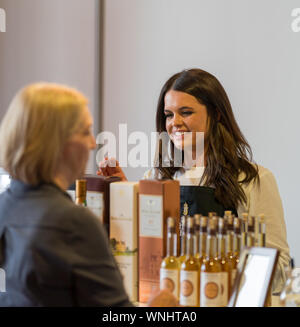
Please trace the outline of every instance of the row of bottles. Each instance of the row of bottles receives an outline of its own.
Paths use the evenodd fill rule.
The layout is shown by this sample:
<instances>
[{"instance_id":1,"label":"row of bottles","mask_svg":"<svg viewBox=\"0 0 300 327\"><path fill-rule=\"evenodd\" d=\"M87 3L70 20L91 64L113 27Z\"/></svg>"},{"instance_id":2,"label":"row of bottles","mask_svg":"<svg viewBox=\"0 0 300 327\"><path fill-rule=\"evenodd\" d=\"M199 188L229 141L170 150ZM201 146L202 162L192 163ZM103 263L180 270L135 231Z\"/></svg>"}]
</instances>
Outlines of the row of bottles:
<instances>
[{"instance_id":1,"label":"row of bottles","mask_svg":"<svg viewBox=\"0 0 300 327\"><path fill-rule=\"evenodd\" d=\"M180 305L187 306L227 306L235 276L240 254L244 246L255 246L256 242L255 235L255 218L249 218L245 212L242 219L233 216L228 210L223 217L217 217L214 213L210 213L208 217L197 215L193 217L185 216L181 217L180 232L180 256L177 256L177 236L175 232L175 222L172 217L168 217L167 255L161 263L160 277L161 289L166 288L170 290L179 300ZM259 218L259 229L258 246L265 246L265 227L263 214Z\"/></svg>"}]
</instances>

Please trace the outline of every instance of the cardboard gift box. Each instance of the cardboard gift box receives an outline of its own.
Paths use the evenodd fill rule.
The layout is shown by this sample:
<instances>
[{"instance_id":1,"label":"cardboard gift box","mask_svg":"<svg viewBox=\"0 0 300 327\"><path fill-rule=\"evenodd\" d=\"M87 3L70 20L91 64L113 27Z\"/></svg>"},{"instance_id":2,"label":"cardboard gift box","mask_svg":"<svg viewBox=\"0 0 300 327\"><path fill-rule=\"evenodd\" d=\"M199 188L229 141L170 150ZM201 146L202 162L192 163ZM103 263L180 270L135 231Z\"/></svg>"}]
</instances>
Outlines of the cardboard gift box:
<instances>
[{"instance_id":1,"label":"cardboard gift box","mask_svg":"<svg viewBox=\"0 0 300 327\"><path fill-rule=\"evenodd\" d=\"M178 181L172 180L141 180L139 183L139 302L147 302L153 291L157 288L159 288L160 268L162 260L166 255L167 223L167 218L171 216L175 219L175 227L177 235L179 235L180 201L180 186ZM177 248L179 248L178 243Z\"/></svg>"},{"instance_id":2,"label":"cardboard gift box","mask_svg":"<svg viewBox=\"0 0 300 327\"><path fill-rule=\"evenodd\" d=\"M139 182L117 182L110 185L110 241L113 253L124 279L124 285L131 301L136 302L138 298L138 217L138 192Z\"/></svg>"}]
</instances>

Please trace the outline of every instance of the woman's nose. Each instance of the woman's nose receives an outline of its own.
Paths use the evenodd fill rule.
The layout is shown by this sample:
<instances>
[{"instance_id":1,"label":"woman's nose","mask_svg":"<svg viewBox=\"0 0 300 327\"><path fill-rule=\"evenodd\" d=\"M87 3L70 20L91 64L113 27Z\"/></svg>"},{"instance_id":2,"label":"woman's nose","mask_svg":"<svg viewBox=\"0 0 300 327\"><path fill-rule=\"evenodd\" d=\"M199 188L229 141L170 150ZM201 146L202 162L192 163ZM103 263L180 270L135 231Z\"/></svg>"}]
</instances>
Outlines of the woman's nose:
<instances>
[{"instance_id":1,"label":"woman's nose","mask_svg":"<svg viewBox=\"0 0 300 327\"><path fill-rule=\"evenodd\" d=\"M182 117L180 115L176 114L173 116L173 122L172 122L174 126L178 126L182 125Z\"/></svg>"}]
</instances>

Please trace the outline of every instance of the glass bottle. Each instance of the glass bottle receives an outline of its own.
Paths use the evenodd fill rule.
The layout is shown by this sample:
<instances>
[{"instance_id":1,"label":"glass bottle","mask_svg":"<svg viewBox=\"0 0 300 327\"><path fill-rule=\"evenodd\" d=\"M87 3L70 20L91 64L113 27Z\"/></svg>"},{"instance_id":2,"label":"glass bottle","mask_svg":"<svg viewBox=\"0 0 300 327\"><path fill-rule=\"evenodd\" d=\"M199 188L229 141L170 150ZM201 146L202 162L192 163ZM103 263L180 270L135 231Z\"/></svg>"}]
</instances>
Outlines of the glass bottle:
<instances>
[{"instance_id":1,"label":"glass bottle","mask_svg":"<svg viewBox=\"0 0 300 327\"><path fill-rule=\"evenodd\" d=\"M241 250L243 250L246 246L247 248L248 231L248 213L244 213L242 214L241 231Z\"/></svg>"},{"instance_id":2,"label":"glass bottle","mask_svg":"<svg viewBox=\"0 0 300 327\"><path fill-rule=\"evenodd\" d=\"M75 189L75 203L80 206L87 206L86 197L87 187L87 183L85 179L78 179L76 180Z\"/></svg>"},{"instance_id":3,"label":"glass bottle","mask_svg":"<svg viewBox=\"0 0 300 327\"><path fill-rule=\"evenodd\" d=\"M248 218L248 222L247 239L247 246L250 247L254 247L255 245L255 217L253 216L249 216Z\"/></svg>"},{"instance_id":4,"label":"glass bottle","mask_svg":"<svg viewBox=\"0 0 300 327\"><path fill-rule=\"evenodd\" d=\"M231 290L234 283L234 281L236 273L236 260L234 256L233 244L234 240L234 227L233 225L234 219L233 215L227 215L227 225L226 242L226 246L227 252L226 256L229 263L230 262L232 268L231 273Z\"/></svg>"},{"instance_id":5,"label":"glass bottle","mask_svg":"<svg viewBox=\"0 0 300 327\"><path fill-rule=\"evenodd\" d=\"M237 217L235 217L234 220L234 256L235 262L234 269L236 269L239 262L241 249L241 220Z\"/></svg>"},{"instance_id":6,"label":"glass bottle","mask_svg":"<svg viewBox=\"0 0 300 327\"><path fill-rule=\"evenodd\" d=\"M185 261L186 257L186 253L187 237L186 233L187 227L187 221L188 217L187 216L183 216L181 217L180 234L180 255L179 259L180 263L183 263Z\"/></svg>"},{"instance_id":7,"label":"glass bottle","mask_svg":"<svg viewBox=\"0 0 300 327\"><path fill-rule=\"evenodd\" d=\"M258 217L258 246L261 247L266 247L266 229L265 220L265 216L264 214L260 214Z\"/></svg>"},{"instance_id":8,"label":"glass bottle","mask_svg":"<svg viewBox=\"0 0 300 327\"><path fill-rule=\"evenodd\" d=\"M200 267L201 267L202 263L206 256L206 251L207 235L207 231L208 217L204 216L202 216L200 220L200 224L199 239L199 250L200 256L198 259Z\"/></svg>"},{"instance_id":9,"label":"glass bottle","mask_svg":"<svg viewBox=\"0 0 300 327\"><path fill-rule=\"evenodd\" d=\"M175 297L179 298L179 283L180 265L179 261L177 257L177 235L175 229L175 218L169 217L167 221L167 251L166 256L163 260L161 264L160 275L160 289L168 289Z\"/></svg>"},{"instance_id":10,"label":"glass bottle","mask_svg":"<svg viewBox=\"0 0 300 327\"><path fill-rule=\"evenodd\" d=\"M181 264L180 275L180 305L186 306L190 306L194 307L199 306L199 272L200 272L198 260L193 256L194 250L193 248L194 244L194 220L192 217L188 217L187 222L187 245L186 260Z\"/></svg>"},{"instance_id":11,"label":"glass bottle","mask_svg":"<svg viewBox=\"0 0 300 327\"><path fill-rule=\"evenodd\" d=\"M216 227L213 220L209 220L208 224L207 247L206 256L201 266L200 279L200 307L218 307L224 305L222 295L222 274L221 266L220 262L216 258Z\"/></svg>"},{"instance_id":12,"label":"glass bottle","mask_svg":"<svg viewBox=\"0 0 300 327\"><path fill-rule=\"evenodd\" d=\"M194 217L194 232L195 236L194 238L195 242L194 247L194 254L195 258L199 260L200 256L200 225L201 215L199 214L195 214Z\"/></svg>"},{"instance_id":13,"label":"glass bottle","mask_svg":"<svg viewBox=\"0 0 300 327\"><path fill-rule=\"evenodd\" d=\"M231 277L232 265L230 261L228 259L226 255L226 223L224 219L225 218L219 218L218 223L218 246L219 244L217 260L219 261L221 265L222 277L222 288L223 306L227 306L230 294L231 284Z\"/></svg>"}]
</instances>

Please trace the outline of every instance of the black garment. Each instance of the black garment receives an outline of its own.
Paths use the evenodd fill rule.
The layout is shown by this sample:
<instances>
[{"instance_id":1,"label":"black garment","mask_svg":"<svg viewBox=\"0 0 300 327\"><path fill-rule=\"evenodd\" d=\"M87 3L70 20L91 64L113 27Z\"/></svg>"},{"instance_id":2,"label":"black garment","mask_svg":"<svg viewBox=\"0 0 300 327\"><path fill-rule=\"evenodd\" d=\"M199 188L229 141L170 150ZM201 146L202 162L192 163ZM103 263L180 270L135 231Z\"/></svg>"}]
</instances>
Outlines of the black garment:
<instances>
[{"instance_id":1,"label":"black garment","mask_svg":"<svg viewBox=\"0 0 300 327\"><path fill-rule=\"evenodd\" d=\"M218 216L223 217L226 210L231 210L234 215L237 216L237 212L235 208L224 208L224 206L216 200L214 194L215 190L213 188L201 186L180 186L180 201L181 215L183 215L184 205L186 202L188 206L188 215L192 216L196 214L200 214L204 216L208 216L208 212L216 212Z\"/></svg>"},{"instance_id":2,"label":"black garment","mask_svg":"<svg viewBox=\"0 0 300 327\"><path fill-rule=\"evenodd\" d=\"M0 293L0 306L132 306L130 302L124 288L120 271L110 250L107 236L100 221L91 211L86 208L77 206L73 203L69 195L53 184L45 184L35 187L13 180L9 189L0 195L0 265L6 272L6 293Z\"/></svg>"}]
</instances>

